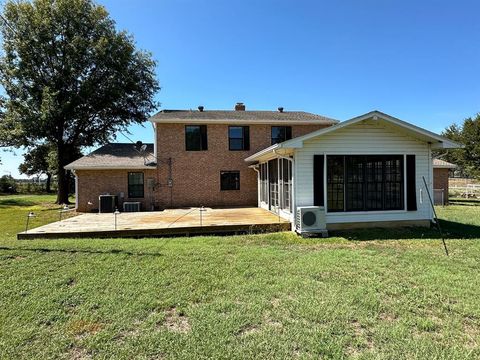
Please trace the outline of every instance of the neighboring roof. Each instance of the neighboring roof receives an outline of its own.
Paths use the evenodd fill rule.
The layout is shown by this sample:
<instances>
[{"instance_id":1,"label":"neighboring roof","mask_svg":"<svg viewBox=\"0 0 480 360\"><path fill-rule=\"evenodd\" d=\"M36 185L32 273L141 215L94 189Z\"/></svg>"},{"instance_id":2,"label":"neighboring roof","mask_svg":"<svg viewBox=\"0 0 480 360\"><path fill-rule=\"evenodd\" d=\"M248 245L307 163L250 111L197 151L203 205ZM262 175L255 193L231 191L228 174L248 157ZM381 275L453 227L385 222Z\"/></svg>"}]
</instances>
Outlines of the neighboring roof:
<instances>
[{"instance_id":1,"label":"neighboring roof","mask_svg":"<svg viewBox=\"0 0 480 360\"><path fill-rule=\"evenodd\" d=\"M272 146L254 154L244 160L248 162L257 161L258 159L270 154L270 156L281 149L289 149L302 148L304 141L333 132L362 121L371 119L377 121L383 121L388 124L398 128L419 140L431 143L433 149L461 148L461 145L446 138L424 129L381 112L379 111L373 111L368 113L337 124L333 126L321 129L310 133Z\"/></svg>"},{"instance_id":2,"label":"neighboring roof","mask_svg":"<svg viewBox=\"0 0 480 360\"><path fill-rule=\"evenodd\" d=\"M443 168L452 169L456 168L456 165L440 159L434 158L433 161L433 168Z\"/></svg>"},{"instance_id":3,"label":"neighboring roof","mask_svg":"<svg viewBox=\"0 0 480 360\"><path fill-rule=\"evenodd\" d=\"M154 167L152 166L145 165L146 161L150 161L154 160L153 154L154 150L153 144L145 144L147 147L145 153L143 154L136 150L134 144L130 143L111 143L101 147L89 154L65 166L65 169L70 170L91 170L114 169L148 169Z\"/></svg>"},{"instance_id":4,"label":"neighboring roof","mask_svg":"<svg viewBox=\"0 0 480 360\"><path fill-rule=\"evenodd\" d=\"M245 124L249 123L262 124L273 124L277 123L298 124L323 124L330 125L338 123L340 121L331 118L302 111L238 111L216 110L206 110L202 111L192 110L163 110L148 119L152 122L157 123L216 123L220 124L227 123Z\"/></svg>"}]
</instances>

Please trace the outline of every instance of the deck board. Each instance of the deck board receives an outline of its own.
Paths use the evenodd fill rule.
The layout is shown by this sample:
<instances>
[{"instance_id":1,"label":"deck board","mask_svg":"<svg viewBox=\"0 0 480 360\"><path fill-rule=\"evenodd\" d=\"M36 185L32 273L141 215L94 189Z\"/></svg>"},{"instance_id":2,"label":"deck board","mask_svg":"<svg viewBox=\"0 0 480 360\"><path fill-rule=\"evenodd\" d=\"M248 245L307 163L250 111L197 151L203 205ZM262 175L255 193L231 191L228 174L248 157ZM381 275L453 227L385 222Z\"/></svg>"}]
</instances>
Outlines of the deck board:
<instances>
[{"instance_id":1,"label":"deck board","mask_svg":"<svg viewBox=\"0 0 480 360\"><path fill-rule=\"evenodd\" d=\"M131 237L162 236L216 233L286 231L290 230L291 223L264 209L248 207L250 208L206 208L202 213L202 221L200 222L200 208L170 209L163 211L153 212L121 213L117 215L117 223L115 228L115 216L111 214L82 214L67 219L31 229L26 232L22 232L17 235L18 239L93 237Z\"/></svg>"}]
</instances>

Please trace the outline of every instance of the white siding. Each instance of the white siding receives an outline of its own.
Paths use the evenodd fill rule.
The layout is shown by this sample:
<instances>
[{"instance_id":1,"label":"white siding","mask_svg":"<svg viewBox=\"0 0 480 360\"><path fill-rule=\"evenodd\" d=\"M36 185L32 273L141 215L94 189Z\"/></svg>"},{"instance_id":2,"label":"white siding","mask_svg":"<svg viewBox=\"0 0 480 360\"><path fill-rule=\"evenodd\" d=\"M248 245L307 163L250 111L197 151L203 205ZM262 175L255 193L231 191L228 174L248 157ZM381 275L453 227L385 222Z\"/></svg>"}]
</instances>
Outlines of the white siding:
<instances>
[{"instance_id":1,"label":"white siding","mask_svg":"<svg viewBox=\"0 0 480 360\"><path fill-rule=\"evenodd\" d=\"M338 223L409 220L423 220L432 218L432 213L422 179L424 175L431 190L432 184L430 150L428 144L417 140L404 134L398 130L371 120L355 124L325 135L305 141L303 148L297 149L295 156L295 177L296 181L295 188L296 207L313 205L313 161L314 155L333 154L350 154L354 155L381 154L399 154L416 155L416 179L417 211L395 211L340 213L327 213L327 223Z\"/></svg>"}]
</instances>

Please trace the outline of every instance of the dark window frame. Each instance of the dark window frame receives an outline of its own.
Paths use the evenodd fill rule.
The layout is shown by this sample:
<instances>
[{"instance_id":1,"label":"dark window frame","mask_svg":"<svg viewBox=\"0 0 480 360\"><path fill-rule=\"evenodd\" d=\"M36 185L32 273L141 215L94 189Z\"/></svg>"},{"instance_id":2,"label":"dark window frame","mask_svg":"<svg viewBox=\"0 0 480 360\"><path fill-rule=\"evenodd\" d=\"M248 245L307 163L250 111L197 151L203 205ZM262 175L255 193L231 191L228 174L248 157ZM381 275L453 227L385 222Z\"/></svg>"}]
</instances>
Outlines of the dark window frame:
<instances>
[{"instance_id":1,"label":"dark window frame","mask_svg":"<svg viewBox=\"0 0 480 360\"><path fill-rule=\"evenodd\" d=\"M292 127L290 126L271 126L271 145L272 145L286 141L291 139L292 137ZM280 136L274 137L274 129L282 129L283 131L283 136L279 137Z\"/></svg>"},{"instance_id":2,"label":"dark window frame","mask_svg":"<svg viewBox=\"0 0 480 360\"><path fill-rule=\"evenodd\" d=\"M223 191L239 191L240 189L240 171L238 170L231 170L227 171L220 171L220 190ZM237 178L233 180L232 179L224 178L224 176L234 176L237 175Z\"/></svg>"},{"instance_id":3,"label":"dark window frame","mask_svg":"<svg viewBox=\"0 0 480 360\"><path fill-rule=\"evenodd\" d=\"M250 150L250 149L249 126L245 126L233 125L228 127L228 133L229 151L246 151ZM242 136L240 137L231 137L231 130L235 129L241 129ZM232 142L240 140L241 142L241 147L239 148L233 147Z\"/></svg>"},{"instance_id":4,"label":"dark window frame","mask_svg":"<svg viewBox=\"0 0 480 360\"><path fill-rule=\"evenodd\" d=\"M143 172L128 172L128 181L127 179L128 187L128 198L132 199L139 198L144 198L145 196L145 177ZM131 175L138 175L140 174L141 176L141 184L131 184ZM137 187L137 189L135 190L131 190L132 187ZM140 188L141 189L141 195L139 195L140 192L136 193L137 190L138 192Z\"/></svg>"},{"instance_id":5,"label":"dark window frame","mask_svg":"<svg viewBox=\"0 0 480 360\"><path fill-rule=\"evenodd\" d=\"M207 125L185 125L185 150L188 151L207 151L208 149ZM197 133L198 138L194 140L198 141L198 145L189 143L189 129L193 129L194 128L198 128L198 135Z\"/></svg>"},{"instance_id":6,"label":"dark window frame","mask_svg":"<svg viewBox=\"0 0 480 360\"><path fill-rule=\"evenodd\" d=\"M327 180L326 187L328 212L362 212L385 211L405 211L405 162L404 155L327 155Z\"/></svg>"}]
</instances>

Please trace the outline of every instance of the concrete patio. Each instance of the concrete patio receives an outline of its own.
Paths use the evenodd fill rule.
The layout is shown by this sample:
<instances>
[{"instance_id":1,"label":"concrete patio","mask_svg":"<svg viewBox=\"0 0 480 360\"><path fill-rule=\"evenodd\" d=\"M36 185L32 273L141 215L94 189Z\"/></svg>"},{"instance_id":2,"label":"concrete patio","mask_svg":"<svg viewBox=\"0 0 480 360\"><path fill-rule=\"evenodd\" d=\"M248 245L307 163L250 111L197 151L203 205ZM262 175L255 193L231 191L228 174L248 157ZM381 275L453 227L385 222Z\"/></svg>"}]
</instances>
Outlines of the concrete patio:
<instances>
[{"instance_id":1,"label":"concrete patio","mask_svg":"<svg viewBox=\"0 0 480 360\"><path fill-rule=\"evenodd\" d=\"M202 212L200 208L170 209L164 211L152 212L121 213L117 215L111 214L98 214L86 213L63 220L28 230L17 234L17 239L35 239L46 238L50 239L63 238L86 238L143 237L191 235L222 233L245 233L285 231L290 230L290 222L280 218L272 213L263 209L256 208L204 208Z\"/></svg>"}]
</instances>

